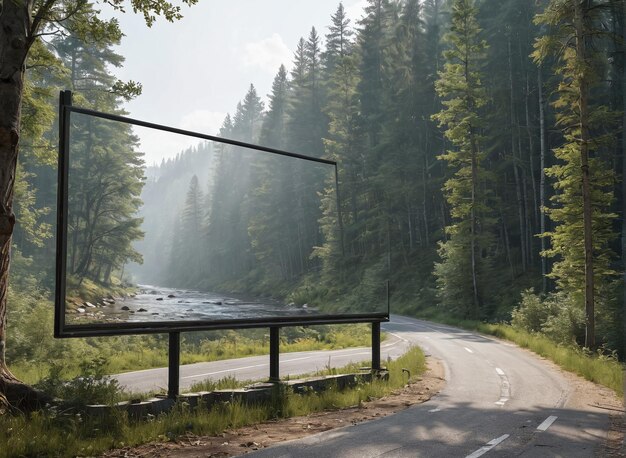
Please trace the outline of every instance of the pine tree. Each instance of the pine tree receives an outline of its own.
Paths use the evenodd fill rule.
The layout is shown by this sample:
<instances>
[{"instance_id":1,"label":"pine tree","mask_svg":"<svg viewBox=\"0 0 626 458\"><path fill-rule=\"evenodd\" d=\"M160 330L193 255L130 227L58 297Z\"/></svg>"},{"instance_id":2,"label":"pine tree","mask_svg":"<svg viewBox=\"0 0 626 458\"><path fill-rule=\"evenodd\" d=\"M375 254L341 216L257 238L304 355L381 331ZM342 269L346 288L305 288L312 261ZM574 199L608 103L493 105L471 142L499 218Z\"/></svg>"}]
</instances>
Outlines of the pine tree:
<instances>
[{"instance_id":1,"label":"pine tree","mask_svg":"<svg viewBox=\"0 0 626 458\"><path fill-rule=\"evenodd\" d=\"M326 49L322 55L325 74L328 81L332 83L336 66L341 64L343 58L353 53L354 44L352 40L354 35L354 31L350 25L350 20L347 16L344 7L340 2L335 14L331 16L331 24L328 28L329 32L326 36Z\"/></svg>"},{"instance_id":2,"label":"pine tree","mask_svg":"<svg viewBox=\"0 0 626 458\"><path fill-rule=\"evenodd\" d=\"M360 22L360 28L358 32L358 42L361 56L360 65L361 78L358 86L361 103L362 118L364 126L363 130L366 134L368 139L367 147L374 148L379 142L380 127L383 115L383 89L386 76L384 72L385 65L385 50L388 43L390 29L387 27L389 18L390 3L386 0L368 0L368 4L365 8L365 15Z\"/></svg>"},{"instance_id":3,"label":"pine tree","mask_svg":"<svg viewBox=\"0 0 626 458\"><path fill-rule=\"evenodd\" d=\"M445 64L436 83L436 91L443 100L444 109L434 117L445 130L445 135L454 148L440 156L455 173L445 182L444 189L454 223L446 228L448 239L440 244L440 255L442 259L435 270L442 300L449 307L460 306L466 317L478 318L486 296L481 284L485 279L489 266L491 246L491 219L486 186L486 171L483 165L485 154L483 145L481 108L488 102L481 80L482 76L481 69L485 56L486 42L480 38L481 30L476 20L477 11L473 0L454 0L452 7L452 20L451 31L444 37L450 48L444 51Z\"/></svg>"},{"instance_id":4,"label":"pine tree","mask_svg":"<svg viewBox=\"0 0 626 458\"><path fill-rule=\"evenodd\" d=\"M269 109L264 120L259 140L261 144L279 149L285 149L286 135L286 118L288 99L288 81L287 72L285 66L281 65L278 72L275 77L272 86L272 91L269 97Z\"/></svg>"},{"instance_id":5,"label":"pine tree","mask_svg":"<svg viewBox=\"0 0 626 458\"><path fill-rule=\"evenodd\" d=\"M205 232L205 245L208 250L204 260L203 272L206 272L206 282L202 287L214 287L228 281L243 280L251 271L253 262L248 231L251 213L250 200L255 181L253 174L254 166L258 153L249 149L224 145L218 151L214 173L205 207L207 214L207 226ZM233 137L240 140L253 143L258 142L263 120L263 105L253 85L250 86L243 101L239 103L232 121L228 115L219 135Z\"/></svg>"},{"instance_id":6,"label":"pine tree","mask_svg":"<svg viewBox=\"0 0 626 458\"><path fill-rule=\"evenodd\" d=\"M202 255L201 253L204 215L204 198L197 175L194 174L189 183L184 206L178 218L179 223L175 228L169 263L170 280L172 285L191 287L197 285L200 279Z\"/></svg>"},{"instance_id":7,"label":"pine tree","mask_svg":"<svg viewBox=\"0 0 626 458\"><path fill-rule=\"evenodd\" d=\"M558 257L549 276L556 279L558 286L577 302L584 297L585 321L585 347L592 348L596 346L595 331L596 303L615 273L610 266L613 255L608 244L616 238L612 225L615 214L610 212L613 195L612 185L614 178L605 158L599 157L600 146L606 143L612 132L605 129L616 121L616 116L604 105L594 104L593 91L599 84L599 72L603 67L602 54L593 48L593 41L604 34L601 14L612 1L601 1L596 4L574 0L552 0L543 13L536 16L536 23L551 26L550 33L536 40L534 58L540 63L550 55L556 58L555 71L560 79L558 90L559 97L553 104L557 112L557 124L563 133L565 144L553 150L559 162L545 172L554 179L556 195L551 199L554 205L547 213L557 226L552 232L547 233L553 246L543 254Z\"/></svg>"},{"instance_id":8,"label":"pine tree","mask_svg":"<svg viewBox=\"0 0 626 458\"><path fill-rule=\"evenodd\" d=\"M322 141L327 129L327 121L321 108L323 102L321 57L320 40L315 28L311 28L308 40L300 39L294 58L294 63L291 75L288 116L287 146L290 150L313 156L320 157L323 153L323 145Z\"/></svg>"},{"instance_id":9,"label":"pine tree","mask_svg":"<svg viewBox=\"0 0 626 458\"><path fill-rule=\"evenodd\" d=\"M69 219L68 248L68 268L77 283L87 278L110 284L112 272L130 261L141 262L141 255L133 248L132 243L143 236L140 226L142 220L136 216L141 202L139 198L143 184L143 166L142 153L137 152L138 140L128 125L78 115L74 117L70 187L68 206ZM132 98L141 88L134 83L125 84L118 81L109 73L108 65L120 66L124 59L113 51L113 46L119 42L121 35L98 39L88 42L80 40L78 36L71 34L53 41L62 62L70 69L69 82L75 94L76 101L83 106L115 113L124 114L120 107L123 98Z\"/></svg>"},{"instance_id":10,"label":"pine tree","mask_svg":"<svg viewBox=\"0 0 626 458\"><path fill-rule=\"evenodd\" d=\"M326 36L327 49L324 54L325 82L327 93L325 112L329 120L328 134L324 139L325 157L337 161L339 186L341 190L341 199L339 203L334 175L326 182L321 204L323 213L320 223L324 236L324 244L315 250L315 254L322 259L325 273L329 282L337 283L340 279L337 275L344 259L344 249L348 250L347 257L354 258L360 255L359 242L359 215L363 205L363 194L361 150L363 146L359 129L357 87L359 79L358 68L358 56L351 38L354 34L341 3L335 14L331 17L332 23ZM344 226L350 230L344 231Z\"/></svg>"}]
</instances>

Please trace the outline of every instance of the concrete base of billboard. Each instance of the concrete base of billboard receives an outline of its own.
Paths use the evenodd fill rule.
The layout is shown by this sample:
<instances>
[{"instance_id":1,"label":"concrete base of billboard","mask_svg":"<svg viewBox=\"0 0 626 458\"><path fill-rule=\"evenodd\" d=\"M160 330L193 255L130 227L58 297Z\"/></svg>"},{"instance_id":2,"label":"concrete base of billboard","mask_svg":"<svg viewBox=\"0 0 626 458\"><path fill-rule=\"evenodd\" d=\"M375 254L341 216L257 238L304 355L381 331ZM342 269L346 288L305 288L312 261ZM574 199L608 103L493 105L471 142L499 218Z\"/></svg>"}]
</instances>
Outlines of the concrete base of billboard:
<instances>
[{"instance_id":1,"label":"concrete base of billboard","mask_svg":"<svg viewBox=\"0 0 626 458\"><path fill-rule=\"evenodd\" d=\"M290 391L297 394L304 394L308 392L320 392L330 389L336 389L341 390L353 387L361 383L369 383L375 378L388 380L388 373L385 369L376 373L368 372L353 374L342 374L295 380L289 380L278 383L258 383L239 389L216 390L211 392L188 393L180 395L177 399L162 397L157 397L143 401L136 400L121 402L114 405L87 405L84 410L85 415L96 417L103 417L118 412L126 412L131 419L144 419L168 412L178 405L182 408L193 409L201 407L209 409L216 405L227 403L238 402L249 404L270 403L277 393L284 394Z\"/></svg>"}]
</instances>

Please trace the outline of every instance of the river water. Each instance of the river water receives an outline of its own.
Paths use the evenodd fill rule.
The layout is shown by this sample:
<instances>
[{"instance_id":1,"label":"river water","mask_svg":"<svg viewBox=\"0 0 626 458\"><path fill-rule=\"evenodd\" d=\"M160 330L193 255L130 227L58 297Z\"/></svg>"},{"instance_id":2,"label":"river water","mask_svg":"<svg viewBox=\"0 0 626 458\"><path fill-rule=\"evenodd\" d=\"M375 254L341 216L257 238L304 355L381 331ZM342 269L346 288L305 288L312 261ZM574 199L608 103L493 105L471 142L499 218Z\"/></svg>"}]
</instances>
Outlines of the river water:
<instances>
[{"instance_id":1,"label":"river water","mask_svg":"<svg viewBox=\"0 0 626 458\"><path fill-rule=\"evenodd\" d=\"M147 322L193 320L226 320L291 316L300 316L318 313L315 309L307 306L288 305L271 299L252 300L215 293L192 290L178 289L149 285L138 285L138 292L135 297L117 298L114 304L106 304L93 308L86 308L81 317L81 322Z\"/></svg>"}]
</instances>

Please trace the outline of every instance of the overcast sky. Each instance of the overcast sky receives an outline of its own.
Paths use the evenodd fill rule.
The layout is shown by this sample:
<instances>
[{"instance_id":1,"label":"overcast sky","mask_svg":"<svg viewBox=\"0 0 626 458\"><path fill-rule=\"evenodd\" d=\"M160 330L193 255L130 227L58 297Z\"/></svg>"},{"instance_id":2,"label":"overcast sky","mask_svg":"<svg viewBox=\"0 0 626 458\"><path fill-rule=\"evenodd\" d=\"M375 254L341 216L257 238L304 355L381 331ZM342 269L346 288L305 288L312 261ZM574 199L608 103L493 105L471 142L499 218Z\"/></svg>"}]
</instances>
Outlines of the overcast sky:
<instances>
[{"instance_id":1,"label":"overcast sky","mask_svg":"<svg viewBox=\"0 0 626 458\"><path fill-rule=\"evenodd\" d=\"M266 102L272 81L281 63L290 67L296 45L301 35L306 39L313 25L322 38L327 33L331 15L335 13L339 0L298 1L294 0L200 0L198 4L190 8L184 7L182 20L172 23L160 20L151 28L146 27L141 16L132 14L117 14L125 36L118 50L126 59L124 67L115 71L116 76L124 80L132 79L143 84L143 95L126 105L131 117L210 134L216 134L227 112L232 113L252 82ZM146 154L146 163L150 165L172 156L197 140L141 130L142 149ZM344 0L344 6L354 25L361 16L367 0Z\"/></svg>"}]
</instances>

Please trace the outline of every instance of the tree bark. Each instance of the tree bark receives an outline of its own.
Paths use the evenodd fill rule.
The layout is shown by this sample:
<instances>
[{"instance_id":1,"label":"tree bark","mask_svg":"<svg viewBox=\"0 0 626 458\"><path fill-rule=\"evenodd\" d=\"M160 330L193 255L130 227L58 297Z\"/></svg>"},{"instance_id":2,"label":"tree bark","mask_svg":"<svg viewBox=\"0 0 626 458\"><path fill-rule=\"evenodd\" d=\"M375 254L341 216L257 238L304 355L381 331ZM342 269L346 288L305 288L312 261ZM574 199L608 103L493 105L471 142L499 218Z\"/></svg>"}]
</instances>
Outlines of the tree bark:
<instances>
[{"instance_id":1,"label":"tree bark","mask_svg":"<svg viewBox=\"0 0 626 458\"><path fill-rule=\"evenodd\" d=\"M626 44L623 39L626 39L626 1L622 5L621 18L622 22L621 39L621 61L622 81L620 87L622 94L622 133L621 137L622 145L622 234L622 291L622 340L623 338L622 359L626 354ZM623 375L624 385L626 388L626 366L623 366L624 370Z\"/></svg>"},{"instance_id":2,"label":"tree bark","mask_svg":"<svg viewBox=\"0 0 626 458\"><path fill-rule=\"evenodd\" d=\"M21 410L30 410L48 401L45 396L17 380L9 370L6 359L7 296L12 237L15 221L15 215L13 211L13 200L21 117L21 107L24 84L25 61L32 41L31 32L31 16L32 1L19 2L4 1L0 16L0 410L4 410L8 407Z\"/></svg>"},{"instance_id":3,"label":"tree bark","mask_svg":"<svg viewBox=\"0 0 626 458\"><path fill-rule=\"evenodd\" d=\"M589 91L589 85L585 73L578 76L579 90L579 105L580 149L582 180L581 179L583 207L584 260L585 282L585 310L586 322L585 347L593 349L595 345L595 302L594 291L593 258L592 212L591 203L589 161L589 143L590 139L589 128L589 109L588 105ZM584 33L583 12L583 7L579 2L574 2L575 14L576 51L579 62L587 59L586 38Z\"/></svg>"},{"instance_id":4,"label":"tree bark","mask_svg":"<svg viewBox=\"0 0 626 458\"><path fill-rule=\"evenodd\" d=\"M526 236L524 209L521 186L518 168L518 157L516 153L516 134L515 136L516 123L514 89L512 61L511 40L509 35L508 40L508 57L510 109L510 125L511 147L511 152L513 160L513 169L515 181L516 194L518 207L518 219L520 235L520 250L521 256L522 272L526 272L527 268L527 259ZM521 151L519 153L521 157Z\"/></svg>"},{"instance_id":5,"label":"tree bark","mask_svg":"<svg viewBox=\"0 0 626 458\"><path fill-rule=\"evenodd\" d=\"M546 244L546 239L544 236L546 229L546 216L545 212L546 200L546 178L545 169L546 165L545 160L547 151L546 138L545 113L545 104L543 93L542 66L539 64L537 76L538 98L540 130L540 183L539 187L540 201L540 245L542 253L547 249ZM545 255L541 255L541 262L542 286L542 293L547 294L547 259Z\"/></svg>"}]
</instances>

